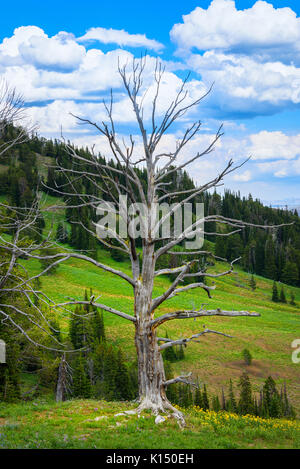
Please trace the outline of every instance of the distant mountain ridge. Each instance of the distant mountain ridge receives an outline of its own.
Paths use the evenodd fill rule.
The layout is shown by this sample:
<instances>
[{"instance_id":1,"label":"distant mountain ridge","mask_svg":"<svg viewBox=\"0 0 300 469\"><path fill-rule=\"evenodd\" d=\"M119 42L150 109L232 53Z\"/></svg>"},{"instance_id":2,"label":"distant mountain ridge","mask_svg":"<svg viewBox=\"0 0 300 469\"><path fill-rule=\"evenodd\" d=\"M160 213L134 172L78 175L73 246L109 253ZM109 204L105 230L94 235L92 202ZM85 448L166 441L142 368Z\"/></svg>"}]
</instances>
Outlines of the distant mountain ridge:
<instances>
[{"instance_id":1,"label":"distant mountain ridge","mask_svg":"<svg viewBox=\"0 0 300 469\"><path fill-rule=\"evenodd\" d=\"M289 210L295 210L300 211L300 198L285 198L287 199L276 200L270 201L264 200L261 202L265 205L275 208L283 209L286 208Z\"/></svg>"}]
</instances>

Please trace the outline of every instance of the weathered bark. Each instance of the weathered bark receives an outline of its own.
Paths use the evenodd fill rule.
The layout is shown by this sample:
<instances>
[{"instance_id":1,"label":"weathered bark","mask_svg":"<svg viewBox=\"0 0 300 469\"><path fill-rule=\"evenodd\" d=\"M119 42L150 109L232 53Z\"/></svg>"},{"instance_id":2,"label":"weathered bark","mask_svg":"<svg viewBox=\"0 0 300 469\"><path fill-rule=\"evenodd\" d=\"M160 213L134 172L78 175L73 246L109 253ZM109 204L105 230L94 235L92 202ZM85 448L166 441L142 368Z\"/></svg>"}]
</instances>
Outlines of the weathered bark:
<instances>
[{"instance_id":1,"label":"weathered bark","mask_svg":"<svg viewBox=\"0 0 300 469\"><path fill-rule=\"evenodd\" d=\"M136 319L135 328L135 343L138 361L139 404L137 412L148 409L152 411L154 415L171 412L176 417L180 424L184 425L184 420L183 416L167 399L165 388L165 376L163 360L159 347L157 338L156 329L152 324L154 314L152 311L152 300L153 284L155 269L155 255L153 244L144 245L143 256L142 277L138 279L135 291L135 315Z\"/></svg>"},{"instance_id":2,"label":"weathered bark","mask_svg":"<svg viewBox=\"0 0 300 469\"><path fill-rule=\"evenodd\" d=\"M166 401L166 397L164 387L165 376L162 358L158 348L156 333L152 330L148 320L148 325L142 322L136 325L135 343L137 352L138 362L139 392L139 399L142 406L146 406L163 412L165 409L164 404Z\"/></svg>"},{"instance_id":3,"label":"weathered bark","mask_svg":"<svg viewBox=\"0 0 300 469\"><path fill-rule=\"evenodd\" d=\"M138 362L139 401L139 405L137 409L137 413L147 409L151 410L154 415L158 415L162 413L171 413L178 421L181 425L185 424L183 414L176 409L167 399L165 387L165 376L163 360L159 347L157 339L156 330L151 326L148 314L148 319L136 322L135 339L135 343L137 352Z\"/></svg>"},{"instance_id":4,"label":"weathered bark","mask_svg":"<svg viewBox=\"0 0 300 469\"><path fill-rule=\"evenodd\" d=\"M160 391L163 380L163 366L157 366L161 361L160 353L158 349L155 332L151 326L151 305L152 301L154 253L153 246L144 246L142 272L141 277L137 280L137 284L135 288L135 315L136 319L135 328L135 343L137 352L138 362L139 392L139 396L140 402L147 401L159 406L160 400Z\"/></svg>"},{"instance_id":5,"label":"weathered bark","mask_svg":"<svg viewBox=\"0 0 300 469\"><path fill-rule=\"evenodd\" d=\"M69 389L70 374L69 373L69 366L66 359L66 355L65 352L62 356L59 366L58 372L58 376L56 394L56 402L61 402L66 400L66 396Z\"/></svg>"}]
</instances>

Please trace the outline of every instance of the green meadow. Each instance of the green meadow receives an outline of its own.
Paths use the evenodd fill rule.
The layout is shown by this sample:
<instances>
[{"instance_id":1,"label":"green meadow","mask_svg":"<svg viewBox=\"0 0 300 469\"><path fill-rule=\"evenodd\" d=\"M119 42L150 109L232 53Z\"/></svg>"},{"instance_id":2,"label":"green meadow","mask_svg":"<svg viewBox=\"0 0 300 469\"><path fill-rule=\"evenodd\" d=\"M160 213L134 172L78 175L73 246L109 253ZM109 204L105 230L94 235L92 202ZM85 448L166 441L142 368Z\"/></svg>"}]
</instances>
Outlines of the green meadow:
<instances>
[{"instance_id":1,"label":"green meadow","mask_svg":"<svg viewBox=\"0 0 300 469\"><path fill-rule=\"evenodd\" d=\"M142 449L191 449L202 448L225 449L241 449L300 448L300 421L292 421L260 418L251 416L239 416L225 412L203 411L196 407L184 411L188 425L183 429L171 418L158 425L154 424L154 417L146 412L141 416L115 416L120 412L132 408L132 403L127 403L85 400L75 400L57 404L41 400L29 403L17 404L0 404L0 448L16 449L20 448L33 449Z\"/></svg>"},{"instance_id":2,"label":"green meadow","mask_svg":"<svg viewBox=\"0 0 300 469\"><path fill-rule=\"evenodd\" d=\"M14 404L0 404L0 448L212 448L296 448L300 446L300 421L266 420L251 416L239 416L222 412L204 412L198 408L183 409L187 422L187 427L181 430L173 419L167 419L163 424L155 425L153 416L146 413L142 416L116 417L116 413L133 408L137 404L130 402L113 402L86 400L72 400L58 404L54 402L53 396L46 395L33 401ZM295 296L296 305L272 302L272 281L255 275L257 288L253 292L249 285L250 275L236 267L232 274L215 279L215 289L210 300L203 290L190 290L167 301L156 311L158 315L180 309L192 309L204 303L208 309L243 310L260 313L260 317L208 317L171 321L160 327L159 336L167 334L171 338L189 337L203 330L203 326L233 336L229 338L211 333L188 345L185 349L185 359L173 364L174 373L192 372L194 377L206 384L210 396L221 391L222 386L227 392L229 379L233 380L235 393L238 394L237 382L245 368L250 377L254 392L258 392L266 378L270 375L274 378L279 388L286 382L290 399L299 417L300 413L300 364L292 362L292 341L300 337L299 319L300 313L300 288L283 285L289 301L292 290ZM120 278L105 272L91 264L75 258L61 264L54 274L41 277L42 291L56 303L66 302L71 298L82 299L85 289L92 289L99 302L133 315L133 288ZM128 361L135 360L134 329L132 323L104 311L104 318L107 338L113 343L121 347ZM99 248L97 260L130 274L129 262L118 262L112 259L109 251ZM64 221L64 210L45 212L46 228L56 230L58 221ZM155 281L154 296L160 295L170 284L170 278L161 275ZM61 308L56 311L63 333L67 334L70 312ZM23 260L30 273L34 274L40 271L40 263L36 260ZM245 366L241 351L246 348L251 352L253 359L251 366ZM214 272L228 270L227 263L216 262L208 271ZM44 202L44 208L60 203L58 198L47 197ZM29 389L34 383L32 376L26 376L24 386Z\"/></svg>"},{"instance_id":3,"label":"green meadow","mask_svg":"<svg viewBox=\"0 0 300 469\"><path fill-rule=\"evenodd\" d=\"M245 366L241 353L244 348L250 349L254 361L246 369L257 392L265 379L270 375L280 384L286 382L292 402L298 412L300 411L300 364L292 363L292 341L300 337L299 319L300 315L300 289L284 285L288 300L292 290L295 296L296 305L271 302L272 290L272 281L255 275L257 287L254 292L249 288L250 275L237 267L234 273L215 279L216 288L212 294L213 298L209 299L203 290L192 290L182 293L167 301L157 311L157 315L180 309L191 309L205 303L207 308L213 309L218 308L226 310L245 310L259 313L261 317L208 317L170 321L161 326L158 335L162 337L167 333L172 338L188 337L203 330L203 326L231 335L232 338L212 334L201 337L200 341L189 343L186 348L184 361L174 363L174 372L192 372L213 392L227 387L230 377L236 384ZM87 262L75 258L61 264L56 273L42 278L42 290L57 303L65 302L70 298L83 299L85 289L92 289L95 296L101 296L98 301L133 315L133 289L127 282L112 274L107 273ZM135 358L134 335L134 327L132 323L109 313L104 312L104 317L107 334L110 340L121 347L129 361ZM130 274L130 263L113 261L108 250L98 249L98 261ZM169 277L161 276L155 280L154 297L159 295L170 286ZM62 309L57 313L62 327L66 334L70 313ZM37 260L25 261L32 273L38 272L41 266ZM208 270L214 272L221 272L228 269L228 265L224 263L217 263Z\"/></svg>"}]
</instances>

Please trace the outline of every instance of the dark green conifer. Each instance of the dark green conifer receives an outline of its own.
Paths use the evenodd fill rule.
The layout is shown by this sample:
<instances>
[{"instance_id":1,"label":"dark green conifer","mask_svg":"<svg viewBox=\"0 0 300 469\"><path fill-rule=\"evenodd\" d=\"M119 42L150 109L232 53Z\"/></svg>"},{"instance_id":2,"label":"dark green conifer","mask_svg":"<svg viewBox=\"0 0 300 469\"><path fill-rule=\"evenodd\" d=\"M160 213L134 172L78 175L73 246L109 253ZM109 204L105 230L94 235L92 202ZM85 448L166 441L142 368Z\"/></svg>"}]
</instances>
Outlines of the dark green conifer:
<instances>
[{"instance_id":1,"label":"dark green conifer","mask_svg":"<svg viewBox=\"0 0 300 469\"><path fill-rule=\"evenodd\" d=\"M219 412L221 410L221 406L218 395L214 395L216 396L213 396L212 403L212 408L215 412Z\"/></svg>"},{"instance_id":2,"label":"dark green conifer","mask_svg":"<svg viewBox=\"0 0 300 469\"><path fill-rule=\"evenodd\" d=\"M209 410L210 406L209 405L209 399L208 397L206 385L204 384L203 388L202 397L202 401L203 409L205 410Z\"/></svg>"},{"instance_id":3,"label":"dark green conifer","mask_svg":"<svg viewBox=\"0 0 300 469\"><path fill-rule=\"evenodd\" d=\"M275 281L273 282L272 293L272 301L274 302L278 302L279 300L277 285Z\"/></svg>"},{"instance_id":4,"label":"dark green conifer","mask_svg":"<svg viewBox=\"0 0 300 469\"><path fill-rule=\"evenodd\" d=\"M292 290L290 293L291 300L290 298L290 304L294 306L296 306L295 297L294 293Z\"/></svg>"},{"instance_id":5,"label":"dark green conifer","mask_svg":"<svg viewBox=\"0 0 300 469\"><path fill-rule=\"evenodd\" d=\"M63 223L59 223L57 227L56 236L56 241L60 243L64 244L68 242L68 233L66 229L65 228Z\"/></svg>"},{"instance_id":6,"label":"dark green conifer","mask_svg":"<svg viewBox=\"0 0 300 469\"><path fill-rule=\"evenodd\" d=\"M263 389L263 396L264 406L268 415L269 416L275 418L280 418L284 411L284 403L281 399L277 389L276 384L273 378L270 375L266 380Z\"/></svg>"},{"instance_id":7,"label":"dark green conifer","mask_svg":"<svg viewBox=\"0 0 300 469\"><path fill-rule=\"evenodd\" d=\"M177 354L177 360L183 360L184 358L184 348L182 344L179 346L176 356Z\"/></svg>"},{"instance_id":8,"label":"dark green conifer","mask_svg":"<svg viewBox=\"0 0 300 469\"><path fill-rule=\"evenodd\" d=\"M78 357L76 358L75 363L73 369L73 384L72 389L74 397L83 398L91 398L91 384L90 379L86 371L84 356L80 353Z\"/></svg>"},{"instance_id":9,"label":"dark green conifer","mask_svg":"<svg viewBox=\"0 0 300 469\"><path fill-rule=\"evenodd\" d=\"M280 302L287 303L287 302L284 289L282 285L280 293Z\"/></svg>"},{"instance_id":10,"label":"dark green conifer","mask_svg":"<svg viewBox=\"0 0 300 469\"><path fill-rule=\"evenodd\" d=\"M251 383L249 377L246 372L244 372L241 377L239 382L240 392L239 402L238 407L239 413L243 415L248 414L252 414L254 409L252 394L252 390Z\"/></svg>"},{"instance_id":11,"label":"dark green conifer","mask_svg":"<svg viewBox=\"0 0 300 469\"><path fill-rule=\"evenodd\" d=\"M226 410L229 412L236 413L237 411L237 405L236 400L234 395L233 386L232 380L230 378L229 388L229 392L228 399L226 405Z\"/></svg>"},{"instance_id":12,"label":"dark green conifer","mask_svg":"<svg viewBox=\"0 0 300 469\"><path fill-rule=\"evenodd\" d=\"M202 395L199 384L198 382L197 385L195 392L194 399L194 405L197 406L201 408L203 408L203 402Z\"/></svg>"},{"instance_id":13,"label":"dark green conifer","mask_svg":"<svg viewBox=\"0 0 300 469\"><path fill-rule=\"evenodd\" d=\"M244 350L243 348L242 354L244 361L247 366L250 366L252 362L252 356L249 350L245 348Z\"/></svg>"},{"instance_id":14,"label":"dark green conifer","mask_svg":"<svg viewBox=\"0 0 300 469\"><path fill-rule=\"evenodd\" d=\"M254 277L252 273L251 278L249 284L251 289L253 290L251 291L255 291L256 287L256 282Z\"/></svg>"},{"instance_id":15,"label":"dark green conifer","mask_svg":"<svg viewBox=\"0 0 300 469\"><path fill-rule=\"evenodd\" d=\"M173 346L170 346L163 350L163 358L171 363L176 361L177 359L176 353ZM166 339L170 338L169 337L167 331L165 335Z\"/></svg>"}]
</instances>

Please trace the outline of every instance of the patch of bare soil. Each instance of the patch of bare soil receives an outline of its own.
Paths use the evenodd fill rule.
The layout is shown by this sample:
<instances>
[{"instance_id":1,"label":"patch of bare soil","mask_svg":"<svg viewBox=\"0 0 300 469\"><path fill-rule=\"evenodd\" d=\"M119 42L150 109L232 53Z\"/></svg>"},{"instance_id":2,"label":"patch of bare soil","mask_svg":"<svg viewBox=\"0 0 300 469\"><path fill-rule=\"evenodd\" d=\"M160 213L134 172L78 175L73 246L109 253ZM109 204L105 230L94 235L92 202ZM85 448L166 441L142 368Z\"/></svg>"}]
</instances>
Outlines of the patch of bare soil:
<instances>
[{"instance_id":1,"label":"patch of bare soil","mask_svg":"<svg viewBox=\"0 0 300 469\"><path fill-rule=\"evenodd\" d=\"M249 376L251 376L265 379L267 377L271 374L274 379L283 378L288 378L288 375L283 368L279 369L270 367L270 363L265 363L258 360L253 360L251 365L245 365L245 362L242 360L238 361L234 361L225 363L224 366L233 370L239 373L233 373L239 375L245 370Z\"/></svg>"}]
</instances>

